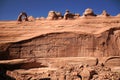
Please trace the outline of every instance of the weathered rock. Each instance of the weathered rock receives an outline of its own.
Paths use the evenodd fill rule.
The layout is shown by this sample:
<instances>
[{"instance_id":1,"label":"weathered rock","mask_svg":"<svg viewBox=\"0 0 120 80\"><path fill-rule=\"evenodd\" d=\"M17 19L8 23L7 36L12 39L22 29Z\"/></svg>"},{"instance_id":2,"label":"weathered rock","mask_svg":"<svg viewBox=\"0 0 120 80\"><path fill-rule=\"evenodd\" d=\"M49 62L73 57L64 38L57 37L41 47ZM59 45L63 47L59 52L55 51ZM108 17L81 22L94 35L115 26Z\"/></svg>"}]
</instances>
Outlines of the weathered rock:
<instances>
[{"instance_id":1,"label":"weathered rock","mask_svg":"<svg viewBox=\"0 0 120 80\"><path fill-rule=\"evenodd\" d=\"M120 34L118 29L117 34L115 29L111 29L103 33L102 34L100 37L95 37L94 35L90 35L86 34L87 35L82 34L70 33L63 33L53 34L49 34L43 37L40 36L29 40L28 41L24 41L16 43L15 43L9 47L9 53L11 57L15 57L17 58L21 56L18 55L22 55L21 57L25 57L29 56L33 57L33 54L36 57L51 57L72 56L78 56L79 54L79 58L81 56L119 56L119 45L117 46L115 45L120 43L119 42L119 38L116 36ZM49 44L50 42L50 45L49 46L45 45L46 43ZM55 47L55 45L58 46L60 47ZM32 46L33 44L37 46ZM48 40L52 40L52 42L50 41ZM111 34L114 33L114 35ZM41 44L41 46L38 45ZM96 53L98 54L93 54ZM43 42L44 40L44 44ZM81 42L82 40L82 44ZM56 35L58 36L55 36ZM35 44L36 43L38 44ZM24 47L25 46L27 47ZM70 48L72 49L69 49Z\"/></svg>"},{"instance_id":2,"label":"weathered rock","mask_svg":"<svg viewBox=\"0 0 120 80\"><path fill-rule=\"evenodd\" d=\"M104 65L114 67L120 66L120 56L111 56L113 57L109 57L105 60Z\"/></svg>"},{"instance_id":3,"label":"weathered rock","mask_svg":"<svg viewBox=\"0 0 120 80\"><path fill-rule=\"evenodd\" d=\"M111 70L112 72L116 72L120 73L120 66L116 67L112 67Z\"/></svg>"},{"instance_id":4,"label":"weathered rock","mask_svg":"<svg viewBox=\"0 0 120 80\"><path fill-rule=\"evenodd\" d=\"M28 19L30 21L35 21L35 18L33 16L29 16Z\"/></svg>"},{"instance_id":5,"label":"weathered rock","mask_svg":"<svg viewBox=\"0 0 120 80\"><path fill-rule=\"evenodd\" d=\"M75 14L74 18L77 19L81 16L80 15L79 13L75 13Z\"/></svg>"},{"instance_id":6,"label":"weathered rock","mask_svg":"<svg viewBox=\"0 0 120 80\"><path fill-rule=\"evenodd\" d=\"M55 11L49 11L47 19L49 20L53 20L57 19L57 15L56 15Z\"/></svg>"},{"instance_id":7,"label":"weathered rock","mask_svg":"<svg viewBox=\"0 0 120 80\"><path fill-rule=\"evenodd\" d=\"M99 80L108 79L113 80L111 79L118 80L120 79L120 77L119 73L113 72L110 71L108 67L98 66L86 66L86 68L84 64L83 66L85 67L79 67L79 65L64 65L64 68L56 69L52 68L54 69L50 68L40 68L28 69L26 70L20 69L12 71L7 71L7 75L8 75L16 79L24 80L31 79L49 80L53 79L51 80ZM67 68L70 67L69 69ZM89 70L92 69L94 70Z\"/></svg>"},{"instance_id":8,"label":"weathered rock","mask_svg":"<svg viewBox=\"0 0 120 80\"><path fill-rule=\"evenodd\" d=\"M58 18L58 19L62 19L63 17L61 13L59 12L55 12Z\"/></svg>"},{"instance_id":9,"label":"weathered rock","mask_svg":"<svg viewBox=\"0 0 120 80\"><path fill-rule=\"evenodd\" d=\"M25 63L29 60L25 59L16 59L12 60L4 60L0 61L0 65L3 64L1 65L6 64L11 65L18 64Z\"/></svg>"},{"instance_id":10,"label":"weathered rock","mask_svg":"<svg viewBox=\"0 0 120 80\"><path fill-rule=\"evenodd\" d=\"M110 16L107 12L106 10L103 10L102 14L100 15L105 16Z\"/></svg>"},{"instance_id":11,"label":"weathered rock","mask_svg":"<svg viewBox=\"0 0 120 80\"><path fill-rule=\"evenodd\" d=\"M88 69L86 68L85 67L81 73L80 73L82 77L82 80L90 80L90 73Z\"/></svg>"},{"instance_id":12,"label":"weathered rock","mask_svg":"<svg viewBox=\"0 0 120 80\"><path fill-rule=\"evenodd\" d=\"M106 17L110 16L107 12L106 10L103 10L102 14L97 16L98 17Z\"/></svg>"},{"instance_id":13,"label":"weathered rock","mask_svg":"<svg viewBox=\"0 0 120 80\"><path fill-rule=\"evenodd\" d=\"M17 21L24 21L22 20L28 21L27 13L23 12L21 12L18 17Z\"/></svg>"},{"instance_id":14,"label":"weathered rock","mask_svg":"<svg viewBox=\"0 0 120 80\"><path fill-rule=\"evenodd\" d=\"M70 19L74 19L75 15L75 14L70 13L69 9L68 11L67 9L64 15L64 18L65 20Z\"/></svg>"},{"instance_id":15,"label":"weathered rock","mask_svg":"<svg viewBox=\"0 0 120 80\"><path fill-rule=\"evenodd\" d=\"M119 46L120 40L119 36L120 32L119 28L110 28L110 29L102 33L98 36L91 34L76 33L72 32L68 32L52 33L44 35L40 35L40 36L23 41L17 42L10 45L8 45L7 49L6 47L6 51L4 50L10 59L11 58L17 58L34 57L72 57L83 57L90 56L94 57L97 56L101 57L114 56L120 56L119 52L120 52ZM1 48L1 52L2 54L2 50Z\"/></svg>"},{"instance_id":16,"label":"weathered rock","mask_svg":"<svg viewBox=\"0 0 120 80\"><path fill-rule=\"evenodd\" d=\"M49 11L47 19L50 20L62 19L62 14L60 12L50 11Z\"/></svg>"},{"instance_id":17,"label":"weathered rock","mask_svg":"<svg viewBox=\"0 0 120 80\"><path fill-rule=\"evenodd\" d=\"M16 79L14 80L24 80L24 76L23 78L18 72L14 71L7 71L6 74L14 78Z\"/></svg>"},{"instance_id":18,"label":"weathered rock","mask_svg":"<svg viewBox=\"0 0 120 80\"><path fill-rule=\"evenodd\" d=\"M87 8L83 14L83 16L96 16L96 14L94 14L93 10L89 8Z\"/></svg>"}]
</instances>

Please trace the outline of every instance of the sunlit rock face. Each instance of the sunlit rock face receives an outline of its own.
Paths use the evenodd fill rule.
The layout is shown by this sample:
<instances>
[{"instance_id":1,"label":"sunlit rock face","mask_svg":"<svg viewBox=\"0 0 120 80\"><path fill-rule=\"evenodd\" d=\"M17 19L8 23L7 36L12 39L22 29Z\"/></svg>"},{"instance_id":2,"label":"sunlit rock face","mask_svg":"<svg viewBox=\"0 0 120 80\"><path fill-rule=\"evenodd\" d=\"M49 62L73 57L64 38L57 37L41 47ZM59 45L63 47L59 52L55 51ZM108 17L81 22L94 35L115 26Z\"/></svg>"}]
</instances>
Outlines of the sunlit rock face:
<instances>
[{"instance_id":1,"label":"sunlit rock face","mask_svg":"<svg viewBox=\"0 0 120 80\"><path fill-rule=\"evenodd\" d=\"M72 19L73 20L69 20L70 16L66 16L66 19L64 19L65 15L63 17L60 12L50 11L49 10L48 17L45 19L39 19L35 21L32 21L36 19L32 16L29 16L28 19L31 22L22 22L18 24L17 25L11 22L10 24L8 23L4 26L1 22L1 30L1 36L0 41L1 39L0 50L0 57L1 59L10 58L17 58L36 57L42 57L40 58L49 57L101 57L116 56L120 56L120 35L120 30L119 26L120 22L119 17L115 16L116 17L109 17L110 15L104 10L100 16L104 16L108 18L106 18L96 17L92 9L88 8L87 8L83 14L83 16L95 16L95 17L79 18L82 17L78 14L71 14L68 10L67 10L65 14L70 14L72 15ZM8 35L4 33L6 32L3 31L8 31ZM13 26L15 28L9 28L9 26ZM75 17L77 17L77 19L73 19ZM6 27L5 26L7 26L6 28L2 28L2 27ZM21 27L18 26L23 26Z\"/></svg>"},{"instance_id":2,"label":"sunlit rock face","mask_svg":"<svg viewBox=\"0 0 120 80\"><path fill-rule=\"evenodd\" d=\"M90 8L85 9L85 12L83 14L83 16L96 16L96 14L94 14L93 10Z\"/></svg>"},{"instance_id":3,"label":"sunlit rock face","mask_svg":"<svg viewBox=\"0 0 120 80\"><path fill-rule=\"evenodd\" d=\"M9 57L12 58L18 58L35 57L69 57L94 57L101 57L116 56L120 56L120 48L119 43L120 45L120 39L119 34L120 36L120 30L116 28L112 28L102 33L97 36L92 34L79 33L69 32L51 33L44 35L43 35L33 38L26 40L25 40L11 44L6 50Z\"/></svg>"},{"instance_id":4,"label":"sunlit rock face","mask_svg":"<svg viewBox=\"0 0 120 80\"><path fill-rule=\"evenodd\" d=\"M50 11L49 12L47 18L47 20L53 20L62 19L63 16L62 15L60 12Z\"/></svg>"}]
</instances>

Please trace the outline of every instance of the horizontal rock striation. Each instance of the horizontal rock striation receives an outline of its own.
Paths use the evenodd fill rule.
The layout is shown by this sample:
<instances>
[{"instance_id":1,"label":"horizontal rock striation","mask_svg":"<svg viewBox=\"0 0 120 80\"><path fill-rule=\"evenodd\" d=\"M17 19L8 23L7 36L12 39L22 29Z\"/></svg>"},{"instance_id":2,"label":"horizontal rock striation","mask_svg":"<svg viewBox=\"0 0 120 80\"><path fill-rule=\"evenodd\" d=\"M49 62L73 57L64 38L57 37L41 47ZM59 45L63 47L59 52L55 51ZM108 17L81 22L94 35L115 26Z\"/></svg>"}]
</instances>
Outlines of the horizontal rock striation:
<instances>
[{"instance_id":1,"label":"horizontal rock striation","mask_svg":"<svg viewBox=\"0 0 120 80\"><path fill-rule=\"evenodd\" d=\"M91 57L89 56L96 57L101 57L116 56L120 56L120 29L118 28L110 28L110 29L103 32L99 34L90 34L78 32L66 32L50 33L38 36L31 39L25 40L19 42L11 43L8 45L3 45L4 47L3 49L1 45L0 47L1 49L0 51L0 55L1 59L4 58L8 58L12 59L17 58L28 58L33 57L38 58L42 58L61 57ZM3 53L7 55L2 55Z\"/></svg>"}]
</instances>

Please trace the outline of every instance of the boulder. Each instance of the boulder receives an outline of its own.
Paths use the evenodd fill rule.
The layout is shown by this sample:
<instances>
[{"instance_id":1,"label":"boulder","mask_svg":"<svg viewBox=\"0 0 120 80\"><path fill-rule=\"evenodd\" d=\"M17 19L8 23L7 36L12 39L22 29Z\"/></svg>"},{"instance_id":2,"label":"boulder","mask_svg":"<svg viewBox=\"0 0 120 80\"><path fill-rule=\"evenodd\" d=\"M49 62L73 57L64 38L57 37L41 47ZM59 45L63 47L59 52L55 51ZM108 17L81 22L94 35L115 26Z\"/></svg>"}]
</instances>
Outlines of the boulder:
<instances>
[{"instance_id":1,"label":"boulder","mask_svg":"<svg viewBox=\"0 0 120 80\"><path fill-rule=\"evenodd\" d=\"M27 59L15 59L11 60L1 60L0 62L0 66L1 64L4 65L2 64L6 65L4 64L12 65L17 64L26 63L27 61Z\"/></svg>"},{"instance_id":2,"label":"boulder","mask_svg":"<svg viewBox=\"0 0 120 80\"><path fill-rule=\"evenodd\" d=\"M35 18L33 16L29 16L28 19L30 21L35 21Z\"/></svg>"},{"instance_id":3,"label":"boulder","mask_svg":"<svg viewBox=\"0 0 120 80\"><path fill-rule=\"evenodd\" d=\"M91 8L87 8L83 14L83 16L96 16L96 14L94 14L93 10Z\"/></svg>"},{"instance_id":4,"label":"boulder","mask_svg":"<svg viewBox=\"0 0 120 80\"><path fill-rule=\"evenodd\" d=\"M81 73L82 80L90 80L90 73L88 69L86 68L85 67Z\"/></svg>"},{"instance_id":5,"label":"boulder","mask_svg":"<svg viewBox=\"0 0 120 80\"><path fill-rule=\"evenodd\" d=\"M57 16L58 19L62 19L63 17L61 13L59 12L55 12Z\"/></svg>"},{"instance_id":6,"label":"boulder","mask_svg":"<svg viewBox=\"0 0 120 80\"><path fill-rule=\"evenodd\" d=\"M54 20L58 19L58 17L55 11L49 11L47 19L50 20Z\"/></svg>"},{"instance_id":7,"label":"boulder","mask_svg":"<svg viewBox=\"0 0 120 80\"><path fill-rule=\"evenodd\" d=\"M49 11L47 19L50 20L62 19L63 17L61 13L60 12L50 11Z\"/></svg>"}]
</instances>

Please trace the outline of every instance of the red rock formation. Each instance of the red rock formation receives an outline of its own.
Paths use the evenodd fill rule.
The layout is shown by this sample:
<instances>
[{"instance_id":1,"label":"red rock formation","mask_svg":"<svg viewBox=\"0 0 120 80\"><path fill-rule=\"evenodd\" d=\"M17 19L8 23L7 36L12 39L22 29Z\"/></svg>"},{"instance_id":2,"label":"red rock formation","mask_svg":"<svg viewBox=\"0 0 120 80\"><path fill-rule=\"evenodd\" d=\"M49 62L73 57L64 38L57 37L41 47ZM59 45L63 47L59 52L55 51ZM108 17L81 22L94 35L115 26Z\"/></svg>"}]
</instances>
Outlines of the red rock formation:
<instances>
[{"instance_id":1,"label":"red rock formation","mask_svg":"<svg viewBox=\"0 0 120 80\"><path fill-rule=\"evenodd\" d=\"M120 34L120 18L116 17L104 18L93 17L90 17L86 18L80 18L76 20L53 20L54 21L45 20L41 20L34 22L25 23L19 24L16 25L16 22L14 21L5 22L3 21L0 22L0 57L0 80L36 80L34 79L41 80L72 80L70 79L77 80L102 80L106 79L111 80L120 80L120 74L119 76L120 68ZM92 14L88 12L89 14L86 16L94 16L92 11ZM55 12L56 16L57 14L57 19L60 14ZM107 15L106 11L105 13L104 11L103 15ZM51 18L54 19L54 16Z\"/></svg>"},{"instance_id":2,"label":"red rock formation","mask_svg":"<svg viewBox=\"0 0 120 80\"><path fill-rule=\"evenodd\" d=\"M120 32L119 31L120 29L116 28L112 28L102 33L98 36L91 34L79 33L69 32L52 33L44 35L43 35L30 39L23 41L17 42L12 44L6 49L6 53L9 54L8 58L17 58L34 57L72 57L81 57L90 56L99 57L116 56L120 56L119 52L120 52L119 40L119 36Z\"/></svg>"},{"instance_id":3,"label":"red rock formation","mask_svg":"<svg viewBox=\"0 0 120 80\"><path fill-rule=\"evenodd\" d=\"M26 13L25 12L21 12L18 17L17 21L24 21L22 20L28 21L28 18Z\"/></svg>"},{"instance_id":4,"label":"red rock formation","mask_svg":"<svg viewBox=\"0 0 120 80\"><path fill-rule=\"evenodd\" d=\"M64 15L64 19L66 20L71 19L76 19L80 17L80 15L78 14L74 14L69 12L71 11L67 10L66 11Z\"/></svg>"},{"instance_id":5,"label":"red rock formation","mask_svg":"<svg viewBox=\"0 0 120 80\"><path fill-rule=\"evenodd\" d=\"M103 11L101 15L106 16L111 16L106 12L108 11L104 10Z\"/></svg>"},{"instance_id":6,"label":"red rock formation","mask_svg":"<svg viewBox=\"0 0 120 80\"><path fill-rule=\"evenodd\" d=\"M89 8L87 8L83 14L83 16L96 16L96 14L94 14L93 10Z\"/></svg>"},{"instance_id":7,"label":"red rock formation","mask_svg":"<svg viewBox=\"0 0 120 80\"><path fill-rule=\"evenodd\" d=\"M63 16L62 15L60 12L50 11L49 11L47 19L50 20L62 19Z\"/></svg>"},{"instance_id":8,"label":"red rock formation","mask_svg":"<svg viewBox=\"0 0 120 80\"><path fill-rule=\"evenodd\" d=\"M33 16L29 16L28 19L30 21L35 21L35 18Z\"/></svg>"},{"instance_id":9,"label":"red rock formation","mask_svg":"<svg viewBox=\"0 0 120 80\"><path fill-rule=\"evenodd\" d=\"M98 17L107 17L111 15L109 14L108 14L106 10L103 10L102 14L97 16Z\"/></svg>"}]
</instances>

